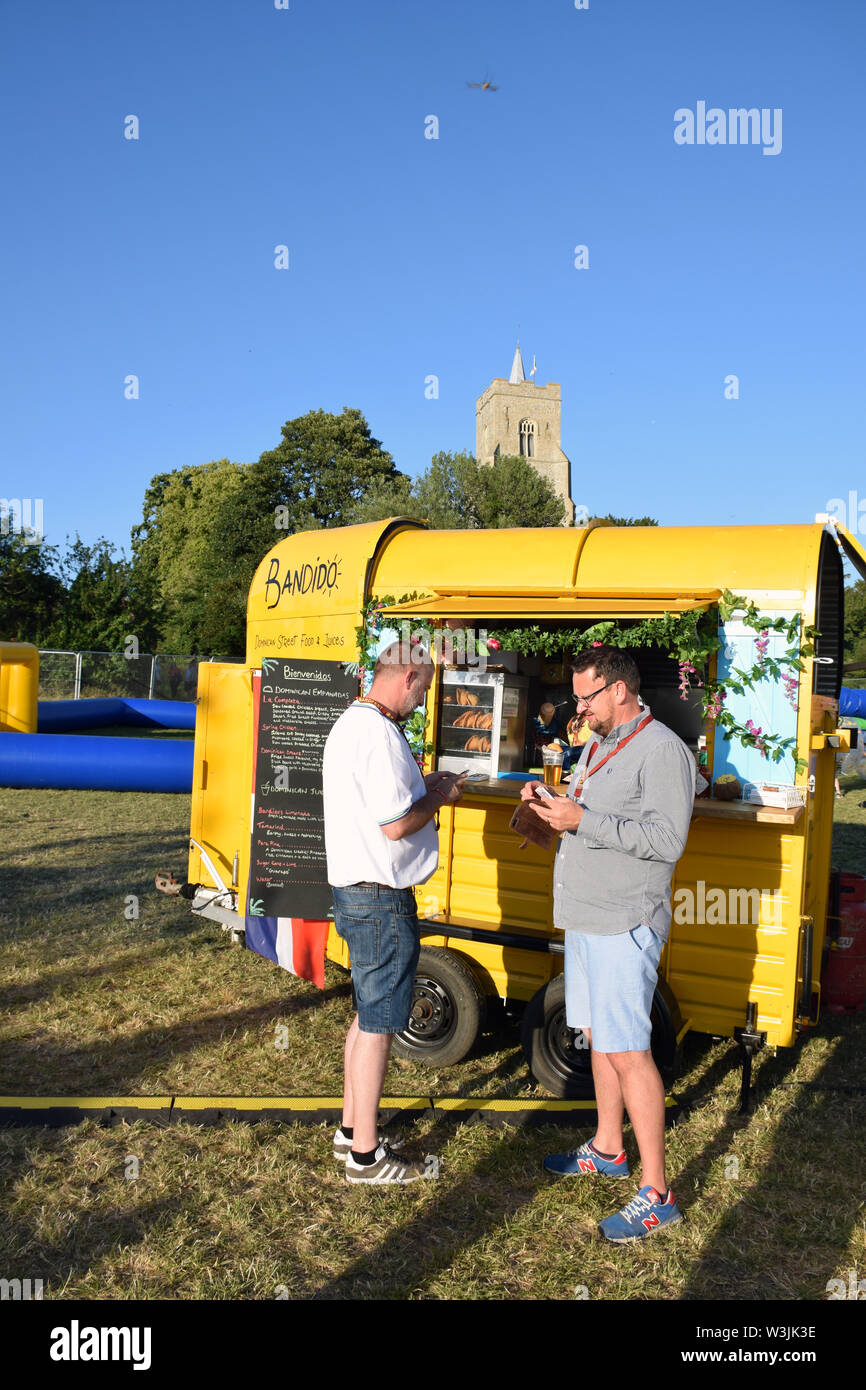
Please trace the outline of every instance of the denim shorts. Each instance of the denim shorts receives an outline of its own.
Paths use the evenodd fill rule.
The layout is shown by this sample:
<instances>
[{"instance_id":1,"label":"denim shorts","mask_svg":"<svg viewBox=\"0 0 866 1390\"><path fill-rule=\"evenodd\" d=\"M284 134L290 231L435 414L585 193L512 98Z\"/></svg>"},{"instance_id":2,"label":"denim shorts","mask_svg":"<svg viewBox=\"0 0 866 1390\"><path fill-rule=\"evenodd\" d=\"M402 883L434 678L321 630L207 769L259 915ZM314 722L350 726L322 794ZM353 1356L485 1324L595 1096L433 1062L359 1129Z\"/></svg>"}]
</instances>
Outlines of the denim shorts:
<instances>
[{"instance_id":1,"label":"denim shorts","mask_svg":"<svg viewBox=\"0 0 866 1390\"><path fill-rule=\"evenodd\" d=\"M335 928L349 948L351 970L357 1004L359 1028L366 1033L392 1034L404 1031L408 1026L413 995L413 987L420 949L419 929L415 896L412 889L398 889L373 883L364 883L332 888L335 907Z\"/></svg>"},{"instance_id":2,"label":"denim shorts","mask_svg":"<svg viewBox=\"0 0 866 1390\"><path fill-rule=\"evenodd\" d=\"M592 1029L592 1048L599 1052L645 1051L650 1049L652 1000L657 983L657 972L663 941L647 925L640 925L631 930L613 935L599 935L570 930L565 931L565 964L566 1017L569 1028Z\"/></svg>"}]
</instances>

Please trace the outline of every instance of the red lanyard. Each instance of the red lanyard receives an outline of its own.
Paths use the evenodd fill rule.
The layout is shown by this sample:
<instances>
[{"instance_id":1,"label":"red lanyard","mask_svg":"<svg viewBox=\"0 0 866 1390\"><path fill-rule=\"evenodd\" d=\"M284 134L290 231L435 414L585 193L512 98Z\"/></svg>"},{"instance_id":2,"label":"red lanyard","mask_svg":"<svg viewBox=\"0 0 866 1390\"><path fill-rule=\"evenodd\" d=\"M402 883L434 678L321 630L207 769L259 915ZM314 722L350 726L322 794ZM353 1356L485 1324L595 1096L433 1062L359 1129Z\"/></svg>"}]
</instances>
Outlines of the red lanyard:
<instances>
[{"instance_id":1,"label":"red lanyard","mask_svg":"<svg viewBox=\"0 0 866 1390\"><path fill-rule=\"evenodd\" d=\"M601 762L590 770L589 764L598 746L598 742L594 743L588 753L583 772L582 784L604 766L606 762L620 752L630 740L634 738L638 733L652 721L653 717L650 713L640 723L627 737L619 742L614 749L603 758Z\"/></svg>"},{"instance_id":2,"label":"red lanyard","mask_svg":"<svg viewBox=\"0 0 866 1390\"><path fill-rule=\"evenodd\" d=\"M386 718L395 725L408 744L404 728L396 715L385 706L378 701L368 695L357 697L357 703L366 704L373 706Z\"/></svg>"}]
</instances>

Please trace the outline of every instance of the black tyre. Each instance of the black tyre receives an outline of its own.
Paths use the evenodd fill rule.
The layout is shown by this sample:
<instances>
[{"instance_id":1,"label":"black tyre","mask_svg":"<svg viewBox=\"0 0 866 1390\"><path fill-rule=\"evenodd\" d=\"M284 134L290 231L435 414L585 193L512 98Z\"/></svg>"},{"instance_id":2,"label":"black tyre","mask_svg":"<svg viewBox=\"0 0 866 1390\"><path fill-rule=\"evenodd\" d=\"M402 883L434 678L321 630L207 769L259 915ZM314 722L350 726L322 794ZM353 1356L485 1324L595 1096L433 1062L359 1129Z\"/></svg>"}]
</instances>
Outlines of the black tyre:
<instances>
[{"instance_id":1,"label":"black tyre","mask_svg":"<svg viewBox=\"0 0 866 1390\"><path fill-rule=\"evenodd\" d=\"M521 1043L533 1078L556 1098L589 1100L595 1097L591 1066L591 1050L583 1033L569 1028L566 1022L564 975L560 974L535 994L526 1006L521 1026ZM661 981L655 992L651 1013L652 1030L651 1048L656 1063L663 1077L673 1068L676 1052L676 1038L679 1025L679 1012L672 994Z\"/></svg>"},{"instance_id":2,"label":"black tyre","mask_svg":"<svg viewBox=\"0 0 866 1390\"><path fill-rule=\"evenodd\" d=\"M394 1037L393 1050L396 1055L432 1066L446 1066L462 1060L472 1048L482 1027L484 1012L484 996L471 970L459 956L445 948L422 947L416 972L412 1006L408 1029Z\"/></svg>"}]
</instances>

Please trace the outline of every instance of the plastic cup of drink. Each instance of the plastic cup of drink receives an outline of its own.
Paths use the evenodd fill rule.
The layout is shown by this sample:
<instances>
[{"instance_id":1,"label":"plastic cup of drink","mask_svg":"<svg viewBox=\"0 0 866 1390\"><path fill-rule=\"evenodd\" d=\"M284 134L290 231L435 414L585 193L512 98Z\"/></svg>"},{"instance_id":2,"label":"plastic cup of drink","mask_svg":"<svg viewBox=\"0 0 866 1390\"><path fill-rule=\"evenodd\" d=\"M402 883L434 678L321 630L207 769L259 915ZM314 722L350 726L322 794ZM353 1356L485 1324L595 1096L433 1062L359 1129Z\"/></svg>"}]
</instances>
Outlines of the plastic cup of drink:
<instances>
[{"instance_id":1,"label":"plastic cup of drink","mask_svg":"<svg viewBox=\"0 0 866 1390\"><path fill-rule=\"evenodd\" d=\"M542 752L544 783L548 785L555 786L560 784L563 770L563 749L559 747L543 747Z\"/></svg>"}]
</instances>

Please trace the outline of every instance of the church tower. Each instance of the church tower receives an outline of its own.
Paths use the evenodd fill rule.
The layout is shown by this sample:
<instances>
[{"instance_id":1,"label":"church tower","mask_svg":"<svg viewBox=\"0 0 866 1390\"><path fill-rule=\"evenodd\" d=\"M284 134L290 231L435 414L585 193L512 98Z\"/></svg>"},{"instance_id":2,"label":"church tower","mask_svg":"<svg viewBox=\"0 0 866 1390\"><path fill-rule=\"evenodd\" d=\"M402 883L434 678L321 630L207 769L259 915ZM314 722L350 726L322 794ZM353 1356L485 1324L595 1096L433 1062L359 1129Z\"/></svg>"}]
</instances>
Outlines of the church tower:
<instances>
[{"instance_id":1,"label":"church tower","mask_svg":"<svg viewBox=\"0 0 866 1390\"><path fill-rule=\"evenodd\" d=\"M526 458L549 481L565 503L565 525L573 525L574 505L570 497L570 461L561 449L561 391L559 383L551 383L541 386L526 378L518 341L509 379L495 378L478 399L476 405L476 457L479 462L492 465L502 456L518 456ZM530 379L535 375L534 359Z\"/></svg>"}]
</instances>

